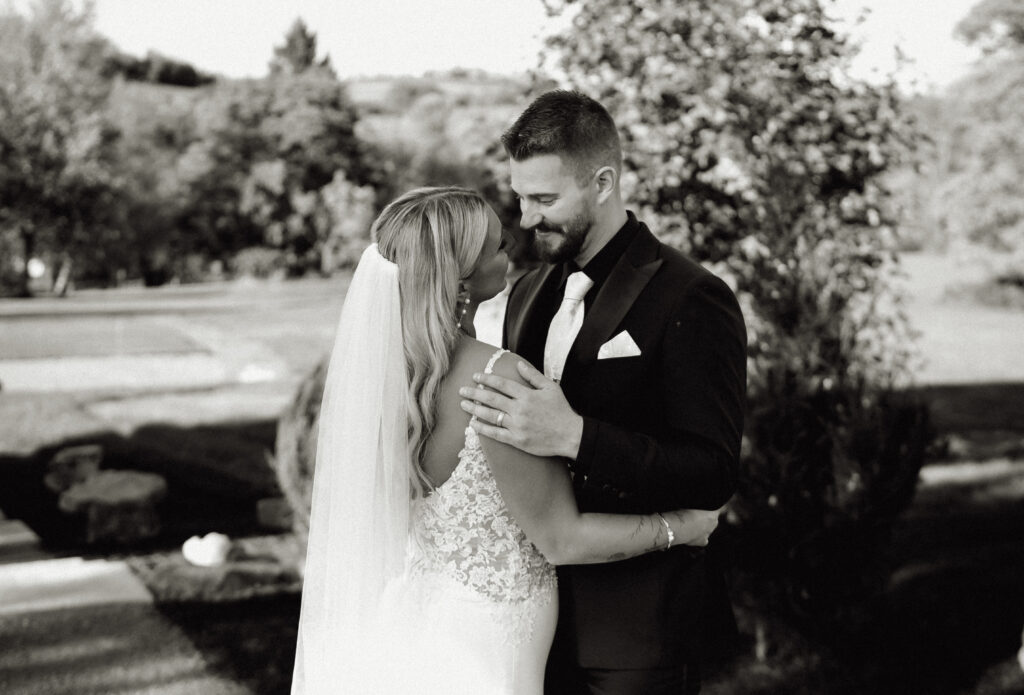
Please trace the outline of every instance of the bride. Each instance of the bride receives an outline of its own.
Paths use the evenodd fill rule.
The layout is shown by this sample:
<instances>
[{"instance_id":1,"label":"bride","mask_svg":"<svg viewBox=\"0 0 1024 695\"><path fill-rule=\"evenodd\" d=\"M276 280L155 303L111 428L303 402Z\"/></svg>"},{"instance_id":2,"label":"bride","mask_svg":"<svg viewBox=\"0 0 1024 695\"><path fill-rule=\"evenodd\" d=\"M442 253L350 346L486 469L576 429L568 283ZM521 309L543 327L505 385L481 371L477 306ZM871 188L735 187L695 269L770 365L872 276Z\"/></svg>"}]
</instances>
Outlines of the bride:
<instances>
[{"instance_id":1,"label":"bride","mask_svg":"<svg viewBox=\"0 0 1024 695\"><path fill-rule=\"evenodd\" d=\"M370 230L375 243L363 253L347 293L328 372L320 418L310 529L292 695L405 693L541 695L546 660L558 616L555 565L609 562L682 544L704 545L717 523L717 512L686 510L642 516L579 513L566 467L560 461L535 457L488 438L477 438L457 390L481 370L519 380L515 356L474 339L473 318L478 305L503 290L507 268L506 237L494 212L477 192L459 188L424 188L409 192L386 207Z\"/></svg>"}]
</instances>

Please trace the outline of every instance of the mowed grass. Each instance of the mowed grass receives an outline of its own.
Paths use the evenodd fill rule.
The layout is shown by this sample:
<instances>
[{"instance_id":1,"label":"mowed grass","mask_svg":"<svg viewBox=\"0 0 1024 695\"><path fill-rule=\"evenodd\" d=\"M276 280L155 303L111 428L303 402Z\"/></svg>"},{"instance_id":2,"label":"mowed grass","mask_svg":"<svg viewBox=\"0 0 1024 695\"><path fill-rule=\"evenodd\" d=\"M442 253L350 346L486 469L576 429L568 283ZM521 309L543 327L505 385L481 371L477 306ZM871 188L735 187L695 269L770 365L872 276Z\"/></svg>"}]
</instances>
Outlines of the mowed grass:
<instances>
[{"instance_id":1,"label":"mowed grass","mask_svg":"<svg viewBox=\"0 0 1024 695\"><path fill-rule=\"evenodd\" d=\"M348 279L347 275L335 279L286 282L244 282L141 290L137 288L83 292L66 300L0 300L0 386L15 360L55 360L85 356L94 358L151 355L158 361L163 354L197 352L217 355L228 361L270 354L285 366L262 391L276 390L285 401L298 381L329 352ZM95 389L90 391L0 392L0 454L22 453L100 428L121 432L136 425L130 405L134 399L145 403L156 423L188 419L189 400L205 415L207 424L235 420L235 404L222 395L236 386L228 383L219 389ZM128 405L120 410L93 406L115 401ZM166 394L168 407L164 414L153 404Z\"/></svg>"}]
</instances>

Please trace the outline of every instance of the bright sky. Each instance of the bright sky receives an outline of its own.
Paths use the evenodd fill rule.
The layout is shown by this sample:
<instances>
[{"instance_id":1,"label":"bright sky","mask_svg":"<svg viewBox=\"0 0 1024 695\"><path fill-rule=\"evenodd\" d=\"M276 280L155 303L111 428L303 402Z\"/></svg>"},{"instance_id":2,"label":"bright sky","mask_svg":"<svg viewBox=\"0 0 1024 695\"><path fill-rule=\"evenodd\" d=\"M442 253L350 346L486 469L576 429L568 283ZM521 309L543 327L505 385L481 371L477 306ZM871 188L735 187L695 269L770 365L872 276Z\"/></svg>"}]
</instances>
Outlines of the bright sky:
<instances>
[{"instance_id":1,"label":"bright sky","mask_svg":"<svg viewBox=\"0 0 1024 695\"><path fill-rule=\"evenodd\" d=\"M895 67L895 46L914 62L904 69L899 81L903 86L916 91L929 91L936 87L944 87L965 74L980 54L977 50L965 45L953 37L954 27L979 0L835 0L835 14L843 19L852 36L862 45L862 51L854 65L855 75L869 80L873 74L886 74ZM854 22L865 8L869 11L863 24L856 26Z\"/></svg>"},{"instance_id":2,"label":"bright sky","mask_svg":"<svg viewBox=\"0 0 1024 695\"><path fill-rule=\"evenodd\" d=\"M419 74L431 70L446 70L453 67L481 68L496 73L519 72L534 66L540 43L538 36L547 19L540 0L96 0L96 28L129 53L141 55L150 49L187 60L202 69L235 77L265 75L272 51L298 16L317 35L319 51L328 53L337 72L343 77L384 74Z\"/></svg>"},{"instance_id":3,"label":"bright sky","mask_svg":"<svg viewBox=\"0 0 1024 695\"><path fill-rule=\"evenodd\" d=\"M279 44L294 19L300 16L317 35L321 50L328 53L341 77L383 74L416 74L455 67L480 68L497 73L519 72L534 66L541 35L550 24L539 0L96 0L97 29L126 51L140 56L150 49L188 61L205 70L230 76L264 76L274 46ZM952 38L953 27L978 0L836 0L835 12L864 47L854 69L862 77L892 69L896 44L916 63L901 82L909 86L915 78L919 89L945 85L965 72L976 53ZM857 27L851 23L865 6L871 10L865 23Z\"/></svg>"}]
</instances>

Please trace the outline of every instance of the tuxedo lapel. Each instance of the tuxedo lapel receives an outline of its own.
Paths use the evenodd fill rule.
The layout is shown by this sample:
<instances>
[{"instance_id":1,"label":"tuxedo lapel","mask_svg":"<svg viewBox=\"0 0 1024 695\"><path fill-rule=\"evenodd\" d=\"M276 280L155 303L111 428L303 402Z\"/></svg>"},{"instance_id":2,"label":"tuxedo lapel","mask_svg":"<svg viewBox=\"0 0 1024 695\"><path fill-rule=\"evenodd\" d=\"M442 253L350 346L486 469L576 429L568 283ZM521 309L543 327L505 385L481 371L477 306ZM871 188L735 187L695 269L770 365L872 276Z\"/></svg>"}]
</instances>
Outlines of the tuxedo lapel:
<instances>
[{"instance_id":1,"label":"tuxedo lapel","mask_svg":"<svg viewBox=\"0 0 1024 695\"><path fill-rule=\"evenodd\" d=\"M535 325L534 317L538 307L538 301L545 293L545 288L551 283L557 283L560 278L557 270L560 266L545 264L539 270L528 286L524 288L525 295L516 315L509 324L508 343L507 348L530 359L534 356L523 354L526 336L534 334L530 332L542 331L546 333L547 327Z\"/></svg>"},{"instance_id":2,"label":"tuxedo lapel","mask_svg":"<svg viewBox=\"0 0 1024 695\"><path fill-rule=\"evenodd\" d=\"M663 262L657 255L659 242L643 224L626 251L618 261L596 297L592 306L586 313L579 333L570 352L565 369L565 379L576 364L585 364L595 360L600 346L610 338L638 297Z\"/></svg>"}]
</instances>

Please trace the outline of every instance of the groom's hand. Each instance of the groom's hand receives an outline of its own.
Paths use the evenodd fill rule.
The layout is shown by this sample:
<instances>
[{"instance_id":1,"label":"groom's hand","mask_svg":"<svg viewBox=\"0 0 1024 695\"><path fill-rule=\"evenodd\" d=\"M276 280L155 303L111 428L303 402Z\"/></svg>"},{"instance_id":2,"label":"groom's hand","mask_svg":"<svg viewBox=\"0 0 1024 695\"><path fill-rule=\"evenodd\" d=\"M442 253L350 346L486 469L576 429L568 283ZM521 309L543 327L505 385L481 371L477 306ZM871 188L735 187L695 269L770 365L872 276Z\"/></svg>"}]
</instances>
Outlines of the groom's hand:
<instances>
[{"instance_id":1,"label":"groom's hand","mask_svg":"<svg viewBox=\"0 0 1024 695\"><path fill-rule=\"evenodd\" d=\"M478 418L470 425L480 434L538 456L559 456L575 459L578 453L583 429L583 419L571 408L558 384L548 378L521 359L517 364L517 368L527 385L493 374L474 374L474 381L489 388L460 388L459 394L467 399L462 402L462 409Z\"/></svg>"}]
</instances>

